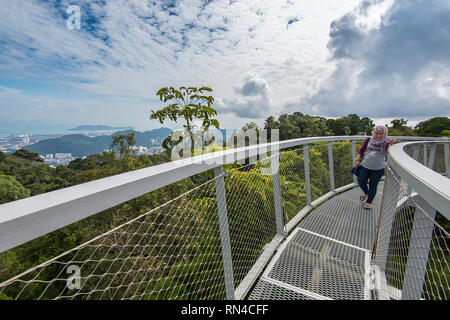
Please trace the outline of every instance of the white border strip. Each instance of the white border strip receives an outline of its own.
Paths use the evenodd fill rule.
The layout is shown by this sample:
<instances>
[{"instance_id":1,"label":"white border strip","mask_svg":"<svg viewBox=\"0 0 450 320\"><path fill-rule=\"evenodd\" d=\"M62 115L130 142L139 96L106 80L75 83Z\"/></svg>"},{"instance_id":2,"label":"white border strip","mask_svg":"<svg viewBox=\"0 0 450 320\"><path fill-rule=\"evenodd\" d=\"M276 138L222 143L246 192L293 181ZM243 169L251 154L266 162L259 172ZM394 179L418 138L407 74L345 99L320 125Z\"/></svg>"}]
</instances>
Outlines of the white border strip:
<instances>
[{"instance_id":1,"label":"white border strip","mask_svg":"<svg viewBox=\"0 0 450 320\"><path fill-rule=\"evenodd\" d=\"M254 264L251 269L235 290L235 299L240 300L244 299L244 298L248 293L250 289L256 281L258 277L277 248L283 239L283 237L277 235L271 242L267 244L262 253L258 259Z\"/></svg>"},{"instance_id":2,"label":"white border strip","mask_svg":"<svg viewBox=\"0 0 450 320\"><path fill-rule=\"evenodd\" d=\"M305 295L312 298L316 300L334 300L334 299L314 293L288 284L271 278L263 277L261 280L272 284L297 293Z\"/></svg>"},{"instance_id":3,"label":"white border strip","mask_svg":"<svg viewBox=\"0 0 450 320\"><path fill-rule=\"evenodd\" d=\"M371 296L369 287L367 281L370 280L368 281L372 280L369 278L368 280L367 276L367 272L369 267L370 267L371 257L371 253L370 251L366 251L365 256L365 273L364 277L365 293L365 300L371 300Z\"/></svg>"},{"instance_id":4,"label":"white border strip","mask_svg":"<svg viewBox=\"0 0 450 320\"><path fill-rule=\"evenodd\" d=\"M351 244L334 239L317 233L304 229L300 228L296 228L299 230L321 237L331 241L345 245L365 252L370 252L370 250L356 246Z\"/></svg>"}]
</instances>

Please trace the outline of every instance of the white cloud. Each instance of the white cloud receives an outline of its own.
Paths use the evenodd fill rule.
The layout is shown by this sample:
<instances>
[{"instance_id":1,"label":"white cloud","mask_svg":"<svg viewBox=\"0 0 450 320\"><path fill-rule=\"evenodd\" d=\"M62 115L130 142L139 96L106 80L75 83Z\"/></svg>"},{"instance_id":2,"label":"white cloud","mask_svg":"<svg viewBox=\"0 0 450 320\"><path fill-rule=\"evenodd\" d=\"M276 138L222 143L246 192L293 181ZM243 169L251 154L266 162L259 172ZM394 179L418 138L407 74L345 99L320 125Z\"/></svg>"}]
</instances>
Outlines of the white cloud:
<instances>
[{"instance_id":1,"label":"white cloud","mask_svg":"<svg viewBox=\"0 0 450 320\"><path fill-rule=\"evenodd\" d=\"M317 114L336 116L341 116L353 113L374 118L405 118L413 120L450 115L450 92L447 84L450 80L450 47L447 34L450 29L450 3L437 0L430 0L426 2L401 0L393 1L372 0L364 2L360 9L347 14L332 23L329 46L333 60L337 63L335 71L323 84L317 92L307 97L299 97L294 106L317 106ZM380 19L379 23L362 24L357 21L371 21L364 15L372 11L377 12ZM292 105L286 105L284 109L292 109Z\"/></svg>"},{"instance_id":2,"label":"white cloud","mask_svg":"<svg viewBox=\"0 0 450 320\"><path fill-rule=\"evenodd\" d=\"M382 54L377 44L391 44L378 37L384 37L392 6L396 8L392 1L369 0L309 0L299 1L247 0L232 2L225 0L213 1L206 5L204 0L187 0L172 2L177 4L170 8L167 1L143 1L139 0L98 2L94 1L78 1L82 11L82 30L70 30L66 28L64 11L71 1L51 1L47 4L33 0L22 2L0 0L0 38L6 42L0 56L0 75L4 78L29 79L65 84L93 94L106 96L105 100L41 97L52 102L54 112L51 117L66 117L68 105L75 103L92 113L92 117L106 118L110 121L130 121L160 125L147 120L148 106L155 104L156 92L161 86L206 85L213 88L216 106L225 125L239 126L249 118L260 119L289 110L331 116L353 111L359 114L376 115L386 117L393 114L392 105L399 102L406 106L397 113L420 115L415 108L433 98L448 99L448 70L440 64L438 68L426 67L419 73L434 78L431 82L415 76L405 83L388 76L382 81L383 71L378 64L366 65L366 61L381 61ZM333 44L343 54L353 53L355 59L345 62L330 58L327 43ZM421 89L408 100L402 100L405 94L411 91L412 86ZM375 98L387 105L375 108L367 103ZM336 33L330 42L330 23L336 21ZM391 96L379 97L375 92L388 92ZM414 25L419 25L427 17L419 17ZM345 36L344 27L353 34ZM339 19L349 12L348 20ZM391 58L386 63L395 63L399 61ZM439 112L439 107L427 111ZM380 81L371 81L376 75ZM105 105L112 106L108 113ZM22 104L30 97L24 96Z\"/></svg>"},{"instance_id":3,"label":"white cloud","mask_svg":"<svg viewBox=\"0 0 450 320\"><path fill-rule=\"evenodd\" d=\"M270 89L266 81L260 78L256 73L246 75L239 86L233 87L234 95L225 101L221 99L215 105L219 113L233 113L242 118L248 118L259 119L267 116L271 113L272 105L270 94Z\"/></svg>"}]
</instances>

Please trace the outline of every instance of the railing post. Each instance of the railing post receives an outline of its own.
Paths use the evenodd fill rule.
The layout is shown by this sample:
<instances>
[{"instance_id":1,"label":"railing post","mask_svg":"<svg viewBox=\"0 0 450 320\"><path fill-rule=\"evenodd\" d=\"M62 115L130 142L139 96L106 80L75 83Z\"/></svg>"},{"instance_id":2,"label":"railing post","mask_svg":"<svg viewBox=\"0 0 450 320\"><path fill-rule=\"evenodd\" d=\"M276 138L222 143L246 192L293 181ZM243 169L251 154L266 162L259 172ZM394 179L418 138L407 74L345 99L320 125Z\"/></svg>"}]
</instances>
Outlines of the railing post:
<instances>
[{"instance_id":1,"label":"railing post","mask_svg":"<svg viewBox=\"0 0 450 320\"><path fill-rule=\"evenodd\" d=\"M276 220L277 234L283 236L285 235L284 228L284 222L282 205L281 194L281 185L279 165L279 159L282 153L279 153L271 157L271 168L273 184L274 201Z\"/></svg>"},{"instance_id":2,"label":"railing post","mask_svg":"<svg viewBox=\"0 0 450 320\"><path fill-rule=\"evenodd\" d=\"M402 294L402 300L419 300L421 299L430 248L433 232L436 210L430 205L420 196L416 196L413 201L416 205L413 227L409 244L408 256L406 269Z\"/></svg>"},{"instance_id":3,"label":"railing post","mask_svg":"<svg viewBox=\"0 0 450 320\"><path fill-rule=\"evenodd\" d=\"M423 156L423 163L426 167L428 164L428 147L426 143L424 143L423 148L424 155Z\"/></svg>"},{"instance_id":4,"label":"railing post","mask_svg":"<svg viewBox=\"0 0 450 320\"><path fill-rule=\"evenodd\" d=\"M445 143L444 145L443 143L444 149L445 167L446 171L446 175L450 180L450 171L449 154L449 148L450 144L449 143Z\"/></svg>"},{"instance_id":5,"label":"railing post","mask_svg":"<svg viewBox=\"0 0 450 320\"><path fill-rule=\"evenodd\" d=\"M356 144L355 140L352 140L352 168L353 166L355 161L356 155ZM356 175L353 175L353 183L357 183L357 179Z\"/></svg>"},{"instance_id":6,"label":"railing post","mask_svg":"<svg viewBox=\"0 0 450 320\"><path fill-rule=\"evenodd\" d=\"M383 190L382 203L381 209L379 215L379 220L377 230L376 257L376 264L380 269L383 274L385 273L389 248L391 234L396 212L400 188L399 182L397 182L394 171L386 170L386 176Z\"/></svg>"},{"instance_id":7,"label":"railing post","mask_svg":"<svg viewBox=\"0 0 450 320\"><path fill-rule=\"evenodd\" d=\"M330 191L334 192L335 190L335 183L334 174L333 155L332 142L328 142L328 154L329 164L330 182Z\"/></svg>"},{"instance_id":8,"label":"railing post","mask_svg":"<svg viewBox=\"0 0 450 320\"><path fill-rule=\"evenodd\" d=\"M414 145L413 148L413 159L417 161L418 160L419 150L419 145ZM409 184L408 183L407 190L408 196L411 196L413 189L411 185Z\"/></svg>"},{"instance_id":9,"label":"railing post","mask_svg":"<svg viewBox=\"0 0 450 320\"><path fill-rule=\"evenodd\" d=\"M414 160L418 161L419 149L419 145L415 144L414 146L413 144L413 156Z\"/></svg>"},{"instance_id":10,"label":"railing post","mask_svg":"<svg viewBox=\"0 0 450 320\"><path fill-rule=\"evenodd\" d=\"M304 169L305 183L306 199L306 203L309 207L311 204L311 193L310 176L309 157L309 147L306 143L303 148L304 158Z\"/></svg>"},{"instance_id":11,"label":"railing post","mask_svg":"<svg viewBox=\"0 0 450 320\"><path fill-rule=\"evenodd\" d=\"M216 192L218 212L219 222L220 237L221 241L222 257L224 272L225 287L226 293L226 298L229 300L233 300L235 299L233 270L230 239L229 232L229 227L227 213L226 197L225 192L225 185L223 173L223 165L218 167L214 168L214 171L216 179Z\"/></svg>"},{"instance_id":12,"label":"railing post","mask_svg":"<svg viewBox=\"0 0 450 320\"><path fill-rule=\"evenodd\" d=\"M433 169L434 165L436 149L437 146L435 142L434 144L431 145L430 151L430 155L427 166L429 167L427 168Z\"/></svg>"}]
</instances>

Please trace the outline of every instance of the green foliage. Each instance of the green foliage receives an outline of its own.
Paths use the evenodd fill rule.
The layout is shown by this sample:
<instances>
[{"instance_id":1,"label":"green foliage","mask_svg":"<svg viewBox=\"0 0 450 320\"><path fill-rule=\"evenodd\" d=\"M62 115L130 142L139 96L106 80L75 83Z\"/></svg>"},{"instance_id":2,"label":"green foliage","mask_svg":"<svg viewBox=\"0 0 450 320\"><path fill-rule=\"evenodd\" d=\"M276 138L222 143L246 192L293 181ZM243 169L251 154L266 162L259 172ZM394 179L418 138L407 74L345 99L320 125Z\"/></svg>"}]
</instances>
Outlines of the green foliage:
<instances>
[{"instance_id":1,"label":"green foliage","mask_svg":"<svg viewBox=\"0 0 450 320\"><path fill-rule=\"evenodd\" d=\"M277 122L273 116L266 118L264 129L279 129L279 140L284 140L312 136L330 135L331 133L328 129L325 118L307 115L305 115L299 112L295 112L291 115L285 114L280 115ZM269 130L268 139L271 140L270 131Z\"/></svg>"},{"instance_id":2,"label":"green foliage","mask_svg":"<svg viewBox=\"0 0 450 320\"><path fill-rule=\"evenodd\" d=\"M112 143L111 141L110 147L115 153L119 155L120 158L123 158L133 153L132 148L136 143L136 141L134 133L128 133L126 134L114 135L112 138Z\"/></svg>"},{"instance_id":3,"label":"green foliage","mask_svg":"<svg viewBox=\"0 0 450 320\"><path fill-rule=\"evenodd\" d=\"M408 121L402 118L403 119L395 119L391 121L392 127L388 127L390 137L391 136L412 136L416 135L412 128L406 125Z\"/></svg>"},{"instance_id":4,"label":"green foliage","mask_svg":"<svg viewBox=\"0 0 450 320\"><path fill-rule=\"evenodd\" d=\"M34 161L43 162L45 161L41 158L40 157L38 153L24 149L18 149L20 150L16 150L12 155L13 156L29 160Z\"/></svg>"},{"instance_id":5,"label":"green foliage","mask_svg":"<svg viewBox=\"0 0 450 320\"><path fill-rule=\"evenodd\" d=\"M348 135L356 135L361 133L366 134L371 134L371 130L375 126L372 120L366 117L362 118L355 114L351 114L347 116L336 119L326 119L321 117L306 115L299 112L295 112L291 115L283 114L277 120L272 116L268 117L265 121L264 129L279 129L279 139L284 140L312 136ZM270 130L268 133L270 139Z\"/></svg>"},{"instance_id":6,"label":"green foliage","mask_svg":"<svg viewBox=\"0 0 450 320\"><path fill-rule=\"evenodd\" d=\"M450 137L450 130L443 130L441 133L441 137Z\"/></svg>"},{"instance_id":7,"label":"green foliage","mask_svg":"<svg viewBox=\"0 0 450 320\"><path fill-rule=\"evenodd\" d=\"M11 176L23 186L31 191L31 196L50 191L67 186L65 181L54 174L55 169L54 169L43 163L21 158L11 155L7 155L4 160L0 162L0 174Z\"/></svg>"},{"instance_id":8,"label":"green foliage","mask_svg":"<svg viewBox=\"0 0 450 320\"><path fill-rule=\"evenodd\" d=\"M15 179L14 177L5 175L0 175L0 204L21 199L30 196L30 190L24 188L22 184Z\"/></svg>"},{"instance_id":9,"label":"green foliage","mask_svg":"<svg viewBox=\"0 0 450 320\"><path fill-rule=\"evenodd\" d=\"M357 114L350 114L347 116L336 119L327 119L326 123L328 127L333 133L333 135L356 135L360 133L368 134L370 135L372 130L375 126L372 120L367 117L360 118Z\"/></svg>"},{"instance_id":10,"label":"green foliage","mask_svg":"<svg viewBox=\"0 0 450 320\"><path fill-rule=\"evenodd\" d=\"M432 136L436 137L441 135L444 130L450 130L450 118L448 117L434 117L436 118L432 118L425 121L419 122L415 128L416 131L419 136Z\"/></svg>"},{"instance_id":11,"label":"green foliage","mask_svg":"<svg viewBox=\"0 0 450 320\"><path fill-rule=\"evenodd\" d=\"M159 120L161 124L167 119L177 122L179 118L183 118L187 124L183 126L189 135L193 145L195 126L192 122L196 119L202 120L202 132L207 130L211 125L219 129L219 121L213 117L217 115L217 111L211 107L214 102L213 96L208 94L213 90L207 87L181 87L177 90L173 87L165 87L158 90L157 95L164 103L169 102L169 105L157 111L151 111L150 119L155 119ZM181 138L175 141L169 136L163 141L163 147L169 149L181 142Z\"/></svg>"}]
</instances>

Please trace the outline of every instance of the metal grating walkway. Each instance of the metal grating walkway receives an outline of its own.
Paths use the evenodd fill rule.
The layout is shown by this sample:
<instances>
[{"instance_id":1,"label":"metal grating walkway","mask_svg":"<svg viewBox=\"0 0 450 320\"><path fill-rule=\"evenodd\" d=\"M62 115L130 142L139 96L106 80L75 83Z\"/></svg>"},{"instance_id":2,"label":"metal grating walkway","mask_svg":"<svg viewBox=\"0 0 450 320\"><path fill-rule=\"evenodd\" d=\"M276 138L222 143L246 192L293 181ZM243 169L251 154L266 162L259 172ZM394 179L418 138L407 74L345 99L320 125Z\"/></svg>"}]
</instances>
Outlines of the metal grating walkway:
<instances>
[{"instance_id":1,"label":"metal grating walkway","mask_svg":"<svg viewBox=\"0 0 450 320\"><path fill-rule=\"evenodd\" d=\"M257 283L249 297L250 300L266 299L271 300L290 300L331 299L356 300L369 299L369 293L366 289L365 280L365 271L370 261L370 255L375 238L377 218L380 210L383 182L379 183L377 195L370 211L363 209L363 203L358 199L362 191L357 187L336 196L332 198L311 212L297 227L279 249Z\"/></svg>"}]
</instances>

